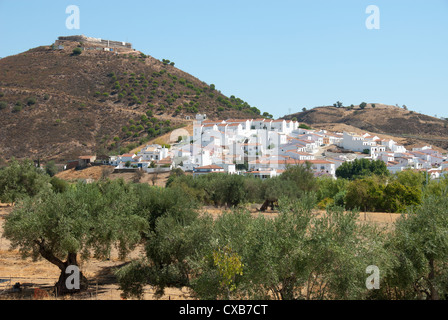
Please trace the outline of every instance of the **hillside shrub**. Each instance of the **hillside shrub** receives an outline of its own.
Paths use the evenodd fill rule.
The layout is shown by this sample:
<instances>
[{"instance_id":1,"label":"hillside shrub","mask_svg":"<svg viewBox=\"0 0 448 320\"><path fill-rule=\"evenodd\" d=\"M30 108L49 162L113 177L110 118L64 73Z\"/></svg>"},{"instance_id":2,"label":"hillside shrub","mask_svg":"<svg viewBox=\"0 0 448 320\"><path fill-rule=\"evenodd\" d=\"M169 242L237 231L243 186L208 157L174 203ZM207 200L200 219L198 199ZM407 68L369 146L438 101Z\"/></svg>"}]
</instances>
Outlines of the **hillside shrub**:
<instances>
[{"instance_id":1,"label":"hillside shrub","mask_svg":"<svg viewBox=\"0 0 448 320\"><path fill-rule=\"evenodd\" d=\"M82 54L82 49L78 47L77 47L73 49L72 54L72 55L76 56Z\"/></svg>"},{"instance_id":2,"label":"hillside shrub","mask_svg":"<svg viewBox=\"0 0 448 320\"><path fill-rule=\"evenodd\" d=\"M32 106L32 105L36 104L36 98L32 97L31 97L29 98L28 98L26 102L28 106Z\"/></svg>"},{"instance_id":3,"label":"hillside shrub","mask_svg":"<svg viewBox=\"0 0 448 320\"><path fill-rule=\"evenodd\" d=\"M12 112L15 113L17 113L21 111L22 110L22 106L21 105L17 105L17 103L13 108Z\"/></svg>"}]
</instances>

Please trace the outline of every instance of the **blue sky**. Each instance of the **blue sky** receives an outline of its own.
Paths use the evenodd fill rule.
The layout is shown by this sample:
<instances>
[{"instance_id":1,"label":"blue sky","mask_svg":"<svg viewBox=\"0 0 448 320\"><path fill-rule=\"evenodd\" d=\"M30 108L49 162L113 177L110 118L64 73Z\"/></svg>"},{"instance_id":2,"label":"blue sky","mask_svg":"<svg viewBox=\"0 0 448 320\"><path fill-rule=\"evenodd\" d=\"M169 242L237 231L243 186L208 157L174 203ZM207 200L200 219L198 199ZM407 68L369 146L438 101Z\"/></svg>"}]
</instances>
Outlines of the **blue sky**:
<instances>
[{"instance_id":1,"label":"blue sky","mask_svg":"<svg viewBox=\"0 0 448 320\"><path fill-rule=\"evenodd\" d=\"M198 0L130 1L0 0L0 58L16 54L37 46L51 44L58 36L80 34L94 37L131 42L135 48L158 59L168 59L175 62L177 67L216 87L228 96L234 95L277 117L306 108L332 104L339 100L347 105L363 102L407 105L408 109L434 116L448 117L448 0L412 1L392 0L308 0L275 1L251 0ZM80 30L66 29L66 7L76 4L80 10ZM369 16L365 9L370 5L376 5L380 11L380 30L368 30L364 22Z\"/></svg>"}]
</instances>

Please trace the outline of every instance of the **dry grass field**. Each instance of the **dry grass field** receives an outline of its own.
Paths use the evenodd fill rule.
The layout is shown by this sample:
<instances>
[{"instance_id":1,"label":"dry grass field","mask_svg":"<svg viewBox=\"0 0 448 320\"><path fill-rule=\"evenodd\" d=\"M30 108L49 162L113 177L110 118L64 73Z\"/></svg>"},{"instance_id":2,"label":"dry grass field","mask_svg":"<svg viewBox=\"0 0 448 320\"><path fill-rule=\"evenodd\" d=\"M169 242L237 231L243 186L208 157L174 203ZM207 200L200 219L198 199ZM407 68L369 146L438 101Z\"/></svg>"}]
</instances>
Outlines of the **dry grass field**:
<instances>
[{"instance_id":1,"label":"dry grass field","mask_svg":"<svg viewBox=\"0 0 448 320\"><path fill-rule=\"evenodd\" d=\"M7 299L62 299L117 300L121 299L116 279L113 273L115 269L135 258L143 254L141 247L137 249L124 261L119 260L116 252L112 253L110 260L104 261L93 259L86 261L81 261L81 270L90 281L91 285L89 291L80 295L67 298L56 298L52 293L52 286L57 282L59 274L58 268L45 260L32 261L30 258L22 259L18 250L9 251L10 245L8 240L2 237L5 218L13 208L0 203L0 278L8 281L0 284L0 300ZM360 220L383 226L390 227L400 215L383 213L360 213ZM192 299L186 288L182 290L174 289L168 289L161 300L179 300ZM202 212L217 218L225 209L208 206L203 208ZM258 205L252 205L248 207L254 216L261 214L267 217L275 217L279 212L267 210L264 214L257 211ZM146 286L144 300L155 300L152 286ZM23 289L21 293L7 293L8 289L18 281ZM323 214L322 211L315 214Z\"/></svg>"},{"instance_id":2,"label":"dry grass field","mask_svg":"<svg viewBox=\"0 0 448 320\"><path fill-rule=\"evenodd\" d=\"M132 182L136 174L131 172L123 173L113 173L113 167L109 166L95 166L80 170L70 169L59 173L55 176L61 179L65 180L69 182L75 182L79 180L94 179L92 180L98 181L101 177L105 170L108 174L108 178L112 180L118 179L122 179L126 182ZM164 173L158 173L155 177L154 174L144 173L141 178L140 183L147 183L151 185L155 185L160 187L164 187L168 178L170 174L168 171Z\"/></svg>"}]
</instances>

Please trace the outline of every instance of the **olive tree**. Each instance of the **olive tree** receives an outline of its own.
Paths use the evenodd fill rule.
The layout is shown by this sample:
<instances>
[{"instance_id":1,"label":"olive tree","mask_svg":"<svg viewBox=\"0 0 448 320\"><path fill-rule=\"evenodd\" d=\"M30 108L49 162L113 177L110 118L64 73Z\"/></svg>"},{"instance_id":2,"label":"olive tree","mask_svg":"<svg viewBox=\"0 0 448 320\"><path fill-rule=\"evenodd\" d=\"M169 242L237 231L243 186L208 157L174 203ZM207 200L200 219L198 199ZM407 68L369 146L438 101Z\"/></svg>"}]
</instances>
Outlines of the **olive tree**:
<instances>
[{"instance_id":1,"label":"olive tree","mask_svg":"<svg viewBox=\"0 0 448 320\"><path fill-rule=\"evenodd\" d=\"M424 199L421 206L412 208L397 221L390 245L399 262L394 270L394 274L389 277L389 282L399 288L400 295L396 298L413 299L426 299L431 300L446 299L448 295L448 199L446 192L442 197L430 196Z\"/></svg>"},{"instance_id":2,"label":"olive tree","mask_svg":"<svg viewBox=\"0 0 448 320\"><path fill-rule=\"evenodd\" d=\"M32 197L51 188L50 181L50 177L46 175L44 171L37 168L31 160L24 160L20 161L12 159L8 165L0 170L0 201L7 203L13 203L20 199L28 196Z\"/></svg>"},{"instance_id":3,"label":"olive tree","mask_svg":"<svg viewBox=\"0 0 448 320\"><path fill-rule=\"evenodd\" d=\"M62 193L47 192L43 197L28 198L18 204L12 212L6 218L4 229L4 236L10 240L12 249L18 248L24 258L31 257L35 260L42 258L57 266L61 272L59 279L55 286L58 294L73 293L87 288L88 282L84 275L80 273L80 290L68 288L66 284L67 276L66 269L70 266L79 266L78 256L85 260L92 255L97 258L109 258L112 247L118 248L120 258L124 258L129 251L140 241L142 233L147 229L147 221L134 213L137 203L130 186L125 185L122 181L118 180L113 182L90 184L78 183Z\"/></svg>"}]
</instances>

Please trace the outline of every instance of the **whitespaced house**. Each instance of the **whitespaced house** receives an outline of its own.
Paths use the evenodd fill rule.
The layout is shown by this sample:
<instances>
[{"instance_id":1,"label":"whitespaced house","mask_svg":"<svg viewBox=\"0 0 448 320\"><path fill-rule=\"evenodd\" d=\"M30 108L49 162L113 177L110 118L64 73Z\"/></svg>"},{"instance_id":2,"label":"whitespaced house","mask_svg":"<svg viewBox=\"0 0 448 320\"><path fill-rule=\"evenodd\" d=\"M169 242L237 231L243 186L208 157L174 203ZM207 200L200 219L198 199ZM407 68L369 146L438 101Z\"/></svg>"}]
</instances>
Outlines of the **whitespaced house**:
<instances>
[{"instance_id":1,"label":"whitespaced house","mask_svg":"<svg viewBox=\"0 0 448 320\"><path fill-rule=\"evenodd\" d=\"M194 177L205 174L214 173L223 173L225 172L223 167L216 165L209 165L205 166L195 167L193 171L193 177Z\"/></svg>"},{"instance_id":2,"label":"whitespaced house","mask_svg":"<svg viewBox=\"0 0 448 320\"><path fill-rule=\"evenodd\" d=\"M235 135L242 135L247 132L247 129L245 129L245 125L247 124L239 123L228 123L227 127L227 132L231 133Z\"/></svg>"},{"instance_id":3,"label":"whitespaced house","mask_svg":"<svg viewBox=\"0 0 448 320\"><path fill-rule=\"evenodd\" d=\"M377 154L377 159L381 160L386 163L391 161L395 161L395 154L391 152L388 152L384 151Z\"/></svg>"},{"instance_id":4,"label":"whitespaced house","mask_svg":"<svg viewBox=\"0 0 448 320\"><path fill-rule=\"evenodd\" d=\"M236 174L236 165L232 162L221 162L223 163L215 164L223 168L225 173L232 174Z\"/></svg>"},{"instance_id":5,"label":"whitespaced house","mask_svg":"<svg viewBox=\"0 0 448 320\"><path fill-rule=\"evenodd\" d=\"M271 123L271 129L272 131L276 131L284 133L288 132L287 131L287 127L286 120L282 119L277 119L279 120L273 120Z\"/></svg>"},{"instance_id":6,"label":"whitespaced house","mask_svg":"<svg viewBox=\"0 0 448 320\"><path fill-rule=\"evenodd\" d=\"M304 151L302 152L314 153L319 149L318 142L316 142L311 140L307 140L298 138L292 138L289 140L289 144L293 144L296 145L298 149L302 149Z\"/></svg>"},{"instance_id":7,"label":"whitespaced house","mask_svg":"<svg viewBox=\"0 0 448 320\"><path fill-rule=\"evenodd\" d=\"M269 130L270 128L270 122L272 122L272 120L268 119L260 118L258 119L254 119L252 122L251 129L254 130L254 129L256 130L260 129L263 130Z\"/></svg>"},{"instance_id":8,"label":"whitespaced house","mask_svg":"<svg viewBox=\"0 0 448 320\"><path fill-rule=\"evenodd\" d=\"M263 180L276 177L277 176L284 172L284 170L269 169L267 170L259 170L246 172L250 175L256 178L262 179Z\"/></svg>"},{"instance_id":9,"label":"whitespaced house","mask_svg":"<svg viewBox=\"0 0 448 320\"><path fill-rule=\"evenodd\" d=\"M139 152L137 153L137 157L141 157L143 161L159 161L164 159L168 157L168 154L169 150L165 147L163 147L159 145L148 145Z\"/></svg>"},{"instance_id":10,"label":"whitespaced house","mask_svg":"<svg viewBox=\"0 0 448 320\"><path fill-rule=\"evenodd\" d=\"M285 133L289 134L290 133L299 128L299 122L295 120L286 120L286 127L287 131Z\"/></svg>"},{"instance_id":11,"label":"whitespaced house","mask_svg":"<svg viewBox=\"0 0 448 320\"><path fill-rule=\"evenodd\" d=\"M343 134L325 133L324 136L324 144L327 145L339 145L343 139Z\"/></svg>"},{"instance_id":12,"label":"whitespaced house","mask_svg":"<svg viewBox=\"0 0 448 320\"><path fill-rule=\"evenodd\" d=\"M403 171L407 169L407 167L403 165L396 161L389 161L391 162L387 162L386 165L387 168L391 174L395 174L395 173Z\"/></svg>"},{"instance_id":13,"label":"whitespaced house","mask_svg":"<svg viewBox=\"0 0 448 320\"><path fill-rule=\"evenodd\" d=\"M201 122L207 119L207 118L206 114L196 114L196 115L195 119L200 122Z\"/></svg>"},{"instance_id":14,"label":"whitespaced house","mask_svg":"<svg viewBox=\"0 0 448 320\"><path fill-rule=\"evenodd\" d=\"M224 122L230 125L233 124L241 124L241 129L246 132L248 132L251 130L253 119L228 119Z\"/></svg>"},{"instance_id":15,"label":"whitespaced house","mask_svg":"<svg viewBox=\"0 0 448 320\"><path fill-rule=\"evenodd\" d=\"M293 159L302 161L311 160L315 160L315 156L312 154L304 152L300 152L295 149L287 150L287 151L282 153L287 156L288 156Z\"/></svg>"},{"instance_id":16,"label":"whitespaced house","mask_svg":"<svg viewBox=\"0 0 448 320\"><path fill-rule=\"evenodd\" d=\"M410 151L409 153L413 155L418 158L427 162L431 161L431 156L430 154L419 151Z\"/></svg>"},{"instance_id":17,"label":"whitespaced house","mask_svg":"<svg viewBox=\"0 0 448 320\"><path fill-rule=\"evenodd\" d=\"M121 162L126 162L131 161L129 162L136 161L137 156L134 154L126 153L128 154L124 154L118 157L118 161Z\"/></svg>"},{"instance_id":18,"label":"whitespaced house","mask_svg":"<svg viewBox=\"0 0 448 320\"><path fill-rule=\"evenodd\" d=\"M341 145L344 149L351 150L357 152L363 152L368 149L370 154L386 151L386 147L377 143L380 139L378 137L369 135L370 134L359 135L352 133L344 132L342 141Z\"/></svg>"},{"instance_id":19,"label":"whitespaced house","mask_svg":"<svg viewBox=\"0 0 448 320\"><path fill-rule=\"evenodd\" d=\"M263 154L264 153L264 149L262 144L260 143L244 143L240 145L244 153L245 154L250 157L255 157Z\"/></svg>"},{"instance_id":20,"label":"whitespaced house","mask_svg":"<svg viewBox=\"0 0 448 320\"><path fill-rule=\"evenodd\" d=\"M317 143L318 146L322 146L324 143L324 136L319 134L313 133L306 133L308 134L301 135L296 138L298 138L304 140L309 140Z\"/></svg>"}]
</instances>

